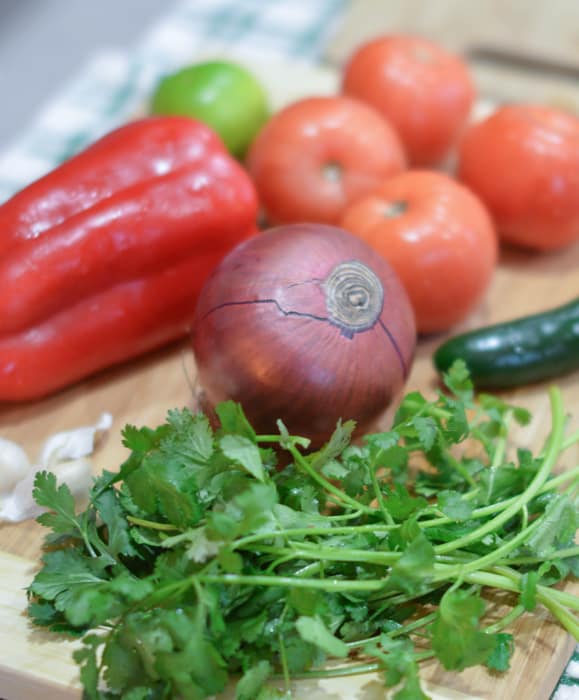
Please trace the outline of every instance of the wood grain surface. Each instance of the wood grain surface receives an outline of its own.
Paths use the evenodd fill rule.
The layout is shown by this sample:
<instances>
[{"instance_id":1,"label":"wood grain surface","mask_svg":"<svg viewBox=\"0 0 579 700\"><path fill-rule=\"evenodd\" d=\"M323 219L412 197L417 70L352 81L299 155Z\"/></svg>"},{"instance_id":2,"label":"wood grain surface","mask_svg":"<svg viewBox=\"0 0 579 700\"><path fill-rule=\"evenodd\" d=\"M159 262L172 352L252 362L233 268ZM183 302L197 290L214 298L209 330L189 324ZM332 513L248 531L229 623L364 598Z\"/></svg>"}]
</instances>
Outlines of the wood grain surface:
<instances>
[{"instance_id":1,"label":"wood grain surface","mask_svg":"<svg viewBox=\"0 0 579 700\"><path fill-rule=\"evenodd\" d=\"M115 470L126 453L120 442L120 432L125 423L154 426L162 421L170 408L194 404L195 366L187 339L133 362L103 372L52 397L25 405L0 405L0 436L19 441L34 458L44 440L53 432L94 423L104 410L113 414L113 428L93 459L95 474L104 468ZM15 525L0 525L0 680L0 695L6 700L28 700L39 696L46 700L80 699L68 645L32 629L23 613L26 604L24 591L40 554L43 531L35 522L27 522ZM518 640L511 670L500 676L479 668L460 674L445 673L434 662L423 667L423 676L434 699L446 700L470 698L501 700L547 700L573 648L573 641L542 611L522 617L513 628ZM579 246L559 253L539 255L505 250L488 294L466 323L455 331L542 310L579 296ZM270 66L261 74L277 90L277 105L302 93L331 92L338 81L333 71L286 68L286 80L279 79L280 66ZM330 681L315 686L302 684L296 688L296 698L336 700L351 699L378 700L389 696L375 677L366 676ZM517 444L538 447L549 431L549 404L546 384L541 383L504 393L505 397L531 409L535 420L517 436ZM407 390L418 389L430 395L439 383L431 364L431 353L444 336L420 339ZM579 429L579 372L559 379L568 412L574 416L569 427ZM579 448L569 449L557 469L571 468L579 463ZM283 82L286 89L282 95L279 85ZM568 589L579 592L576 584Z\"/></svg>"},{"instance_id":2,"label":"wood grain surface","mask_svg":"<svg viewBox=\"0 0 579 700\"><path fill-rule=\"evenodd\" d=\"M360 43L381 34L391 32L414 33L426 36L463 55L469 60L475 81L481 93L498 101L538 101L565 108L579 113L579 3L573 0L479 0L475 3L462 0L351 0L346 16L327 48L326 56L333 65L342 65Z\"/></svg>"}]
</instances>

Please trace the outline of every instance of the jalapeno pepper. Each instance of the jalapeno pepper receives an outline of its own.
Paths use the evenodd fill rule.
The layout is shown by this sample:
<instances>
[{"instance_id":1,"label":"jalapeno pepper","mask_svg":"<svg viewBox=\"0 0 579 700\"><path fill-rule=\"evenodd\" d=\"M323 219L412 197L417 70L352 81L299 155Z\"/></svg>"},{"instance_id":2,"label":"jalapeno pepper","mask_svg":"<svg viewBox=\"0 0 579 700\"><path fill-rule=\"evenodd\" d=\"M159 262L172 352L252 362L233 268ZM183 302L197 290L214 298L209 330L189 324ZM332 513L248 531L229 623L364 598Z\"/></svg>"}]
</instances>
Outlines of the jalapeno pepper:
<instances>
[{"instance_id":1,"label":"jalapeno pepper","mask_svg":"<svg viewBox=\"0 0 579 700\"><path fill-rule=\"evenodd\" d=\"M229 155L215 133L199 122L183 117L153 117L132 122L112 132L19 193L0 207L0 400L21 400L41 397L112 364L131 358L187 333L189 322L202 284L215 265L232 247L255 231L258 204L253 184L243 168Z\"/></svg>"},{"instance_id":2,"label":"jalapeno pepper","mask_svg":"<svg viewBox=\"0 0 579 700\"><path fill-rule=\"evenodd\" d=\"M446 341L434 352L434 366L441 372L445 372L457 358L462 358L470 371L473 382L476 386L492 388L506 388L551 378L579 369L579 297L562 306L513 320L477 329L454 337Z\"/></svg>"}]
</instances>

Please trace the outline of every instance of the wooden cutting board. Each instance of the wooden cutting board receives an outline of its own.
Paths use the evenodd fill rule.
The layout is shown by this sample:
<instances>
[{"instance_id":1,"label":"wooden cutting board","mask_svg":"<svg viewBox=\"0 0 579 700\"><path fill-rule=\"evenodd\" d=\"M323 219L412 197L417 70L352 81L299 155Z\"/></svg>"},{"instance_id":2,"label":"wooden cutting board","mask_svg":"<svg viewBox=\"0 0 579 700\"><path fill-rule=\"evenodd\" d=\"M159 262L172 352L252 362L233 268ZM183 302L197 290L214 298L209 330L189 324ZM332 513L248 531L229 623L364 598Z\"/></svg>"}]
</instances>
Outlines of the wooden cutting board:
<instances>
[{"instance_id":1,"label":"wooden cutting board","mask_svg":"<svg viewBox=\"0 0 579 700\"><path fill-rule=\"evenodd\" d=\"M326 56L331 63L340 66L360 43L381 34L391 32L413 33L426 36L440 42L449 49L465 56L469 61L476 84L484 95L500 101L541 101L579 112L579 4L574 0L479 0L475 3L461 0L351 0L345 16L327 49Z\"/></svg>"},{"instance_id":2,"label":"wooden cutting board","mask_svg":"<svg viewBox=\"0 0 579 700\"><path fill-rule=\"evenodd\" d=\"M45 400L20 406L0 405L0 435L21 443L33 458L45 439L53 432L94 423L102 412L111 412L115 420L109 435L94 458L95 474L104 468L114 471L126 455L120 441L120 431L126 423L153 426L163 421L168 409L193 404L191 385L195 383L195 368L188 341L183 341L120 367L113 368ZM80 700L76 669L70 658L71 645L31 627L24 614L26 603L24 591L37 565L44 531L34 521L13 525L0 525L0 657L0 696L5 700L26 700L42 696L43 700ZM433 662L423 668L423 677L433 698L440 700L514 700L547 700L570 655L575 642L542 612L527 615L514 626L518 641L510 672L498 676L478 667L462 674L446 673ZM461 329L533 312L579 296L579 246L561 253L544 255L504 252L489 294ZM338 83L334 71L272 62L257 63L248 61L271 90L274 109L303 94L331 93ZM335 700L378 700L389 696L375 676L363 676L296 686L296 698ZM539 446L549 429L549 405L546 385L539 384L504 394L533 411L536 420L519 435L520 445ZM421 339L407 388L431 394L438 384L430 359L433 350L442 338ZM575 416L573 427L579 427L579 372L560 379L567 410ZM571 448L558 468L573 467L579 462L579 449ZM579 585L568 587L579 593Z\"/></svg>"}]
</instances>

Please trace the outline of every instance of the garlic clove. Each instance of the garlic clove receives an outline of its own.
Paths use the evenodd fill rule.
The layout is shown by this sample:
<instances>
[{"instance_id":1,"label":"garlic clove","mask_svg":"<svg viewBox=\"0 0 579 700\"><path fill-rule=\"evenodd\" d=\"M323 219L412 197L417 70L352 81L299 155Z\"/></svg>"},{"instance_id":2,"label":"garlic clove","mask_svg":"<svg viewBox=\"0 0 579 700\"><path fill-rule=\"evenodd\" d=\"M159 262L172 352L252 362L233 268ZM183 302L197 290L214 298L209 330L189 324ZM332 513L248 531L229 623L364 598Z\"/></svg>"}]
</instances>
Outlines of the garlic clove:
<instances>
[{"instance_id":1,"label":"garlic clove","mask_svg":"<svg viewBox=\"0 0 579 700\"><path fill-rule=\"evenodd\" d=\"M33 496L34 481L38 471L43 471L42 467L37 466L30 469L25 477L17 483L11 493L0 502L0 521L16 523L36 517L45 510L35 502ZM57 464L51 471L56 475L58 484L66 483L75 498L81 498L86 496L92 479L92 466L90 460L83 458L71 460Z\"/></svg>"},{"instance_id":2,"label":"garlic clove","mask_svg":"<svg viewBox=\"0 0 579 700\"><path fill-rule=\"evenodd\" d=\"M53 465L69 460L75 460L91 454L94 450L95 444L98 440L112 426L112 416L107 413L103 413L96 425L56 433L46 440L38 460L40 465L50 470Z\"/></svg>"},{"instance_id":3,"label":"garlic clove","mask_svg":"<svg viewBox=\"0 0 579 700\"><path fill-rule=\"evenodd\" d=\"M75 498L79 500L87 496L92 480L92 465L89 457L93 452L98 441L112 426L112 415L103 413L96 425L56 433L47 439L42 449L38 463L32 466L24 450L16 443L0 438L0 522L16 523L38 516L44 509L37 505L33 497L35 475L40 471L51 471L56 475L58 484L66 484Z\"/></svg>"},{"instance_id":4,"label":"garlic clove","mask_svg":"<svg viewBox=\"0 0 579 700\"><path fill-rule=\"evenodd\" d=\"M22 447L18 444L4 438L0 438L0 500L4 494L10 493L18 481L25 477L30 469L30 463L28 457Z\"/></svg>"}]
</instances>

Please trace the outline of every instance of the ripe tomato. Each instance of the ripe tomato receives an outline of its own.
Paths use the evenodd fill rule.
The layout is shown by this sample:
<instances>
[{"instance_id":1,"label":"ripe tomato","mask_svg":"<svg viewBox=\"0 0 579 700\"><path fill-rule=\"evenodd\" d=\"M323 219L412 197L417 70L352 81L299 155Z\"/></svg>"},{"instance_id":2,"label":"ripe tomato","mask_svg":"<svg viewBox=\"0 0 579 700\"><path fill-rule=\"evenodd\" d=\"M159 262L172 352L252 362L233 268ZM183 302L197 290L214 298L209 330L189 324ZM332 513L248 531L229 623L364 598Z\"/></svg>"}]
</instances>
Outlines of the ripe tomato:
<instances>
[{"instance_id":1,"label":"ripe tomato","mask_svg":"<svg viewBox=\"0 0 579 700\"><path fill-rule=\"evenodd\" d=\"M490 216L478 198L465 187L441 172L412 170L388 179L375 192L362 198L349 207L341 221L341 226L364 240L387 260L398 274L409 295L416 317L417 328L420 333L444 331L464 319L479 301L489 285L497 262L497 239Z\"/></svg>"},{"instance_id":2,"label":"ripe tomato","mask_svg":"<svg viewBox=\"0 0 579 700\"><path fill-rule=\"evenodd\" d=\"M359 98L378 109L392 124L400 135L411 164L417 166L430 166L438 164L449 152L466 124L475 96L475 88L468 68L465 62L436 43L424 38L405 35L386 35L373 40L359 47L345 65L342 78L342 91L346 94Z\"/></svg>"},{"instance_id":3,"label":"ripe tomato","mask_svg":"<svg viewBox=\"0 0 579 700\"><path fill-rule=\"evenodd\" d=\"M405 155L398 136L386 121L373 109L361 102L344 96L309 97L293 103L275 114L259 133L249 151L247 164L269 223L276 224L305 222L336 224L348 203L371 190L386 177L399 172L406 167Z\"/></svg>"},{"instance_id":4,"label":"ripe tomato","mask_svg":"<svg viewBox=\"0 0 579 700\"><path fill-rule=\"evenodd\" d=\"M484 120L471 126L467 131L459 149L458 166L458 177L474 190L485 203L494 217L499 236L508 242L538 250L550 250L564 247L579 238L579 119L562 111L543 106L523 105L508 105L500 108Z\"/></svg>"}]
</instances>

